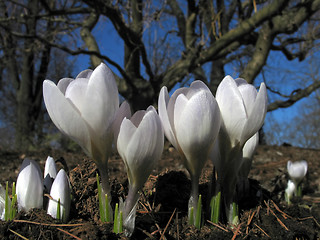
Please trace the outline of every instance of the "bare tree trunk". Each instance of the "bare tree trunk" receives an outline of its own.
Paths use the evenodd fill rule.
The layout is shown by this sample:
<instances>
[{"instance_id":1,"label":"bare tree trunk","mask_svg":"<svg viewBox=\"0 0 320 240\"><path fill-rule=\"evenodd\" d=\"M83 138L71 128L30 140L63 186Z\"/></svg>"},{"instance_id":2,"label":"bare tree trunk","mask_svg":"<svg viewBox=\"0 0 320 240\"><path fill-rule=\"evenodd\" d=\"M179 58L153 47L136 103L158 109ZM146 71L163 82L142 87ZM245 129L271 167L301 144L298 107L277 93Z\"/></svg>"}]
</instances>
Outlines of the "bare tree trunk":
<instances>
[{"instance_id":1,"label":"bare tree trunk","mask_svg":"<svg viewBox=\"0 0 320 240\"><path fill-rule=\"evenodd\" d=\"M29 120L32 119L32 96L34 73L34 52L35 50L34 39L25 39L23 57L22 67L21 80L19 87L17 90L17 111L16 134L16 147L19 149L24 150L28 149L32 141L32 121ZM30 17L26 21L25 27L26 29L26 33L31 35L35 35L36 29L36 18L35 18L38 8L38 1L34 0L30 0L28 4Z\"/></svg>"}]
</instances>

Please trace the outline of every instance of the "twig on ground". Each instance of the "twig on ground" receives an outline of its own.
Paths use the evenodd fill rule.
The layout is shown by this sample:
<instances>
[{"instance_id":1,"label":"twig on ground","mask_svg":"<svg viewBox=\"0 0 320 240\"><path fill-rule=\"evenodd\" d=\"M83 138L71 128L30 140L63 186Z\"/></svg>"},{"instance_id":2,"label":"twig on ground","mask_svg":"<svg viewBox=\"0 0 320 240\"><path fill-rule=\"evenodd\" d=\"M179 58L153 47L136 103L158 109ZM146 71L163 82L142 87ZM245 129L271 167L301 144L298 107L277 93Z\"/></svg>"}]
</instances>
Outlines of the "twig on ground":
<instances>
[{"instance_id":1,"label":"twig on ground","mask_svg":"<svg viewBox=\"0 0 320 240\"><path fill-rule=\"evenodd\" d=\"M251 211L250 209L250 211L248 221L247 222L246 233L247 235L249 231L249 227L256 212L256 211L255 209L250 217Z\"/></svg>"},{"instance_id":2,"label":"twig on ground","mask_svg":"<svg viewBox=\"0 0 320 240\"><path fill-rule=\"evenodd\" d=\"M10 231L19 237L25 240L27 240L29 239L16 232L9 228L8 230Z\"/></svg>"},{"instance_id":3,"label":"twig on ground","mask_svg":"<svg viewBox=\"0 0 320 240\"><path fill-rule=\"evenodd\" d=\"M253 224L268 237L271 238L264 230L255 223Z\"/></svg>"},{"instance_id":4,"label":"twig on ground","mask_svg":"<svg viewBox=\"0 0 320 240\"><path fill-rule=\"evenodd\" d=\"M286 226L274 212L270 207L269 209L273 216L274 215L275 216L277 220L280 224L280 225L286 229L288 232L289 230ZM268 205L267 205L266 201L264 201L267 206L270 206Z\"/></svg>"},{"instance_id":5,"label":"twig on ground","mask_svg":"<svg viewBox=\"0 0 320 240\"><path fill-rule=\"evenodd\" d=\"M309 220L307 219L312 219L320 229L320 225L316 219L312 216L308 217L302 218L297 218L297 220L302 221Z\"/></svg>"},{"instance_id":6,"label":"twig on ground","mask_svg":"<svg viewBox=\"0 0 320 240\"><path fill-rule=\"evenodd\" d=\"M276 210L282 214L283 218L287 219L288 218L292 218L292 217L285 213L281 210L280 209L274 202L274 201L271 200L271 201L273 204Z\"/></svg>"},{"instance_id":7,"label":"twig on ground","mask_svg":"<svg viewBox=\"0 0 320 240\"><path fill-rule=\"evenodd\" d=\"M164 230L161 235L160 240L163 239L165 239L164 235L173 217L176 211L176 208L175 208L166 226Z\"/></svg>"},{"instance_id":8,"label":"twig on ground","mask_svg":"<svg viewBox=\"0 0 320 240\"><path fill-rule=\"evenodd\" d=\"M240 223L237 227L233 233L235 234L233 235L232 240L235 240L237 236L241 233L240 230L240 228L242 224Z\"/></svg>"},{"instance_id":9,"label":"twig on ground","mask_svg":"<svg viewBox=\"0 0 320 240\"><path fill-rule=\"evenodd\" d=\"M212 222L208 220L207 221L207 222L216 227L220 229L221 230L226 231L224 232L229 232L229 230L223 227L218 224Z\"/></svg>"},{"instance_id":10,"label":"twig on ground","mask_svg":"<svg viewBox=\"0 0 320 240\"><path fill-rule=\"evenodd\" d=\"M59 227L71 227L78 226L82 226L85 224L79 224L81 223L77 224L53 224L43 223L37 222L26 220L22 220L16 219L18 220L13 220L13 222L27 223L31 224L40 225L46 226Z\"/></svg>"},{"instance_id":11,"label":"twig on ground","mask_svg":"<svg viewBox=\"0 0 320 240\"><path fill-rule=\"evenodd\" d=\"M57 227L57 231L58 230L74 238L78 240L80 240L82 239L72 234L67 231Z\"/></svg>"}]
</instances>

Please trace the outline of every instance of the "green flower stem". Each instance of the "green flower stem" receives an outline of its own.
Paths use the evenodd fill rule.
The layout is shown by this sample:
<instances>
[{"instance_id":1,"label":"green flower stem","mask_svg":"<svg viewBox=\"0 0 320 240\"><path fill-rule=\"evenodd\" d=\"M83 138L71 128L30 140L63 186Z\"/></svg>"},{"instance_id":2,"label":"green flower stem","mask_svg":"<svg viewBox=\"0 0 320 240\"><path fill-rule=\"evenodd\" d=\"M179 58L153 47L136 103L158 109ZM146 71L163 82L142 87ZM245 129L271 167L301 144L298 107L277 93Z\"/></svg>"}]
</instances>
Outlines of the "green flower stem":
<instances>
[{"instance_id":1,"label":"green flower stem","mask_svg":"<svg viewBox=\"0 0 320 240\"><path fill-rule=\"evenodd\" d=\"M199 184L199 176L191 175L191 193L188 205L188 215L189 223L194 224L194 222L196 218L196 215L198 206L199 190L198 192Z\"/></svg>"},{"instance_id":2,"label":"green flower stem","mask_svg":"<svg viewBox=\"0 0 320 240\"><path fill-rule=\"evenodd\" d=\"M296 194L297 197L302 197L302 188L300 183L297 187Z\"/></svg>"},{"instance_id":3,"label":"green flower stem","mask_svg":"<svg viewBox=\"0 0 320 240\"><path fill-rule=\"evenodd\" d=\"M118 203L116 203L114 215L114 233L119 233L119 230L118 217L119 212L118 207Z\"/></svg>"},{"instance_id":4,"label":"green flower stem","mask_svg":"<svg viewBox=\"0 0 320 240\"><path fill-rule=\"evenodd\" d=\"M111 222L112 220L113 214L111 206L111 190L109 182L109 178L107 169L107 164L97 164L98 170L99 168L100 178L101 194L101 198L99 198L99 200L101 199L102 201L102 206L104 206L104 209L108 204L108 208L109 214L104 218L104 222ZM108 197L108 201L109 200L106 204L105 200L105 197L102 197L106 195L107 193ZM100 210L100 219L102 215ZM106 211L104 210L104 214L106 214Z\"/></svg>"},{"instance_id":5,"label":"green flower stem","mask_svg":"<svg viewBox=\"0 0 320 240\"><path fill-rule=\"evenodd\" d=\"M238 204L235 202L233 202L232 205L232 224L237 225L239 224L239 213Z\"/></svg>"},{"instance_id":6,"label":"green flower stem","mask_svg":"<svg viewBox=\"0 0 320 240\"><path fill-rule=\"evenodd\" d=\"M58 199L57 208L57 216L56 217L59 221L62 220L61 211L61 207L60 209L61 203L60 202L60 198Z\"/></svg>"}]
</instances>

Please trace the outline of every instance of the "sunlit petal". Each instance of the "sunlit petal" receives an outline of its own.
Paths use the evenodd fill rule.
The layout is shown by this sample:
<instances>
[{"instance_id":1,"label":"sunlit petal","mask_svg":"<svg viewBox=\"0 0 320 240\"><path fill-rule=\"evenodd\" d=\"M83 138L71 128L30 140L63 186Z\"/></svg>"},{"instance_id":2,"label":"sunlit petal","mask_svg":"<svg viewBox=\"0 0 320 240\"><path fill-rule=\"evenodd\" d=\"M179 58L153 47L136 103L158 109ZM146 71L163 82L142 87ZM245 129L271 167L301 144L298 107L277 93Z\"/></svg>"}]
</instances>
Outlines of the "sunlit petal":
<instances>
[{"instance_id":1,"label":"sunlit petal","mask_svg":"<svg viewBox=\"0 0 320 240\"><path fill-rule=\"evenodd\" d=\"M175 137L169 118L167 110L168 110L167 107L169 101L169 97L168 92L166 87L163 87L160 92L158 102L158 106L159 116L162 122L164 130L164 132L167 138L173 146L177 149L178 149L178 146Z\"/></svg>"},{"instance_id":2,"label":"sunlit petal","mask_svg":"<svg viewBox=\"0 0 320 240\"><path fill-rule=\"evenodd\" d=\"M43 95L45 104L48 112L52 120L56 126L60 131L68 136L82 146L87 153L91 153L91 144L89 132L86 124L79 113L70 103L64 96L54 83L46 79L43 84Z\"/></svg>"}]
</instances>

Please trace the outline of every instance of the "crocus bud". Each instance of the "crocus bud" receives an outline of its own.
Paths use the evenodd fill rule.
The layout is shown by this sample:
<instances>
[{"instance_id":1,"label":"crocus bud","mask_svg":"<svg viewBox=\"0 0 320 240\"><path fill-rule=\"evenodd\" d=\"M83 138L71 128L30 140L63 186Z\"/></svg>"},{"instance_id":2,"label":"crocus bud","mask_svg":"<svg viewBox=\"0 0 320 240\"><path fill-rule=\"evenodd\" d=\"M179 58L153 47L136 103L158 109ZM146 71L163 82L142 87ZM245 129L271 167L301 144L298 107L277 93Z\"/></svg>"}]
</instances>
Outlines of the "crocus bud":
<instances>
[{"instance_id":1,"label":"crocus bud","mask_svg":"<svg viewBox=\"0 0 320 240\"><path fill-rule=\"evenodd\" d=\"M46 162L44 172L44 188L45 192L50 193L51 188L53 181L55 178L57 174L57 171L55 161L52 157L48 156Z\"/></svg>"},{"instance_id":2,"label":"crocus bud","mask_svg":"<svg viewBox=\"0 0 320 240\"><path fill-rule=\"evenodd\" d=\"M18 206L18 211L22 210L27 211L33 208L43 208L43 180L41 171L39 165L34 161L29 159L25 159L22 164L17 180L16 187L17 200Z\"/></svg>"},{"instance_id":3,"label":"crocus bud","mask_svg":"<svg viewBox=\"0 0 320 240\"><path fill-rule=\"evenodd\" d=\"M60 200L60 219L64 222L66 222L69 216L71 200L71 193L69 181L68 177L66 173L62 168L58 173L52 185L50 193L50 197L48 205L47 213L53 217L54 218L59 218L59 216L57 216L58 204L59 198Z\"/></svg>"},{"instance_id":4,"label":"crocus bud","mask_svg":"<svg viewBox=\"0 0 320 240\"><path fill-rule=\"evenodd\" d=\"M261 83L259 93L253 85L249 84L243 79L239 78L234 80L231 76L226 76L219 85L217 90L216 97L221 113L223 121L223 130L226 132L231 149L232 148L239 144L242 148L249 138L251 138L261 127L264 121L267 110L267 95L265 83Z\"/></svg>"},{"instance_id":5,"label":"crocus bud","mask_svg":"<svg viewBox=\"0 0 320 240\"><path fill-rule=\"evenodd\" d=\"M286 190L285 188L285 194L286 200L289 204L290 202L290 200L295 192L296 192L296 187L293 181L289 180L287 186Z\"/></svg>"},{"instance_id":6,"label":"crocus bud","mask_svg":"<svg viewBox=\"0 0 320 240\"><path fill-rule=\"evenodd\" d=\"M294 162L288 161L287 166L287 168L289 176L296 186L297 187L305 176L307 172L308 166L307 162L304 160L300 160L302 161L298 161Z\"/></svg>"},{"instance_id":7,"label":"crocus bud","mask_svg":"<svg viewBox=\"0 0 320 240\"><path fill-rule=\"evenodd\" d=\"M128 232L127 236L130 236L134 227L134 217L131 216L135 214L135 207L139 196L137 191L142 188L144 184L162 153L164 144L164 137L162 125L159 117L154 107L150 106L146 111L137 111L130 119L124 118L121 124L117 142L118 151L125 164L129 181L129 191L128 196L125 202L124 219L124 226Z\"/></svg>"}]
</instances>

